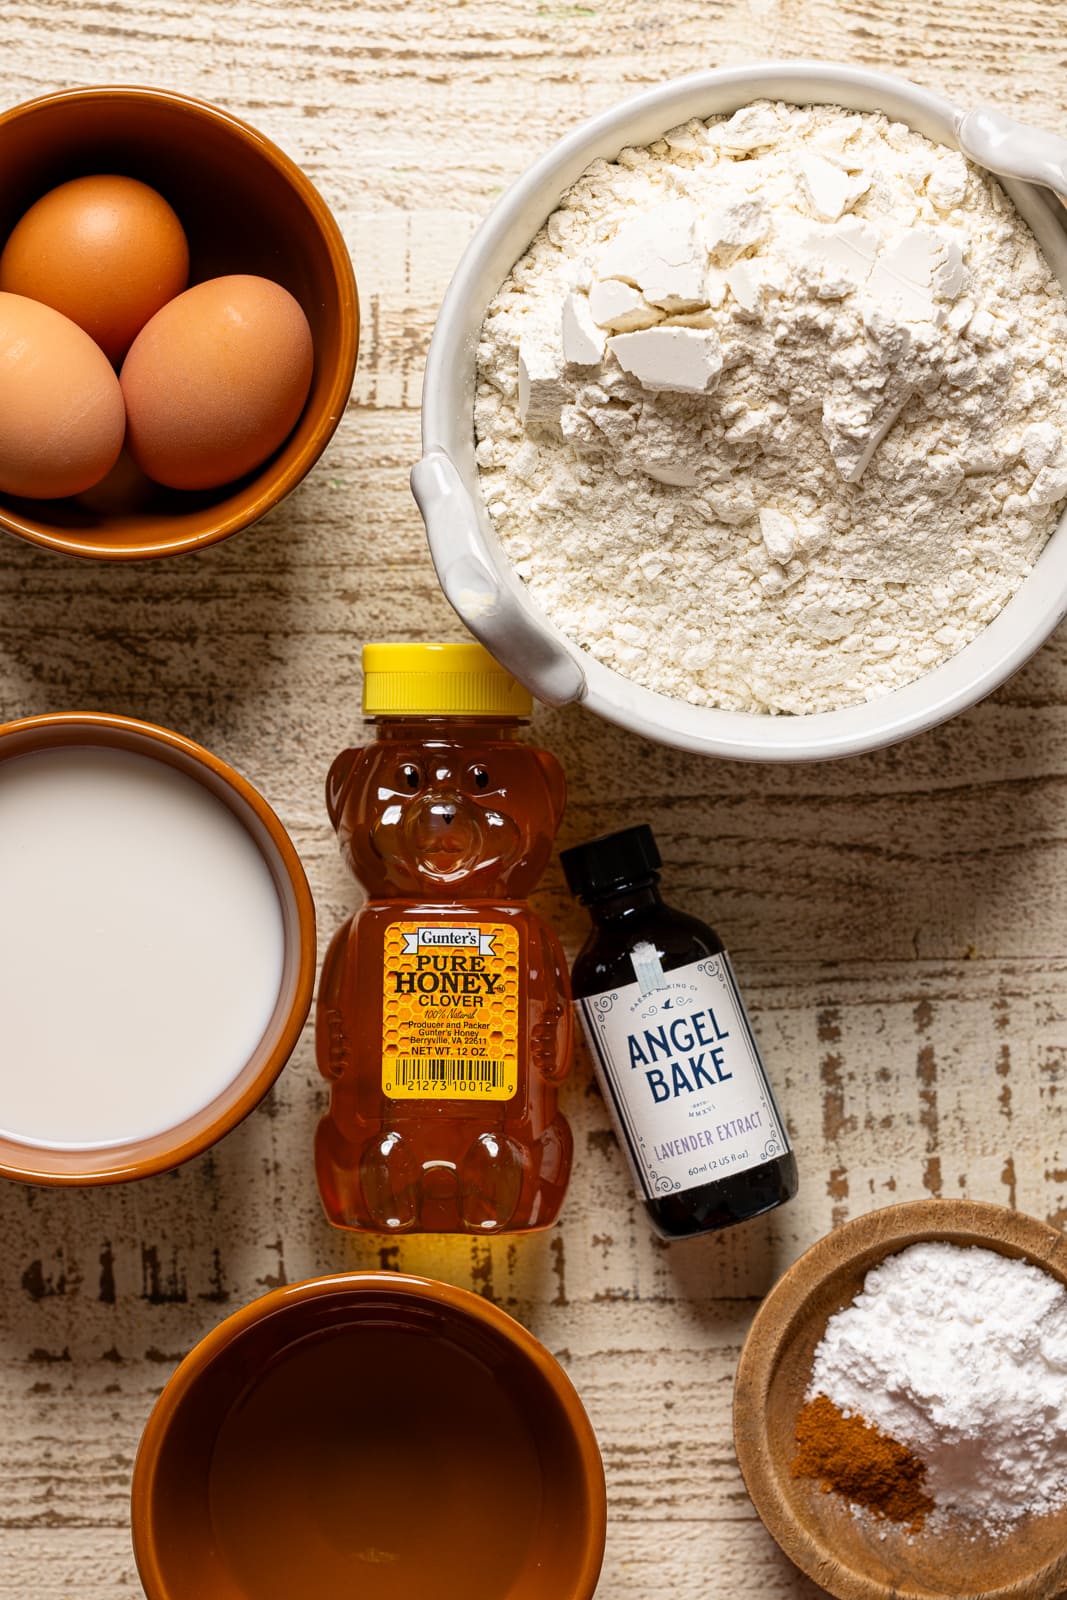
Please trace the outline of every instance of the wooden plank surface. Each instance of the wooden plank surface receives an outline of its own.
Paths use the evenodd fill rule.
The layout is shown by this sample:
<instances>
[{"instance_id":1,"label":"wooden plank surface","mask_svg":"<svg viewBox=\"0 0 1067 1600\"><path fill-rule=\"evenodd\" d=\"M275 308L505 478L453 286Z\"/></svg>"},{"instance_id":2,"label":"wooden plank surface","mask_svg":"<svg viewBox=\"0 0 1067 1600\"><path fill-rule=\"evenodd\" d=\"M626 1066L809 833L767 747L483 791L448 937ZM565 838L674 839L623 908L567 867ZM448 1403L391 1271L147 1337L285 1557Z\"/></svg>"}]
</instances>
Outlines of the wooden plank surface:
<instances>
[{"instance_id":1,"label":"wooden plank surface","mask_svg":"<svg viewBox=\"0 0 1067 1600\"><path fill-rule=\"evenodd\" d=\"M718 925L733 952L798 1149L803 1189L789 1208L732 1234L667 1248L649 1238L582 1055L565 1099L577 1133L574 1184L558 1230L520 1243L415 1239L394 1247L331 1232L318 1211L309 1141L323 1102L308 1031L270 1101L218 1148L178 1172L130 1187L74 1194L0 1185L0 1598L119 1600L139 1592L126 1530L129 1473L144 1417L180 1355L227 1313L272 1285L341 1267L398 1266L474 1287L527 1322L569 1369L599 1430L612 1514L600 1600L715 1600L745 1591L785 1600L816 1597L755 1521L733 1460L729 1414L732 1371L753 1308L784 1266L830 1226L887 1201L940 1193L998 1200L1062 1222L1067 1216L1067 653L1062 633L989 703L905 747L829 766L769 770L704 761L646 744L574 710L539 713L535 733L565 761L573 792L562 843L640 818L656 826L673 897ZM172 725L221 753L264 791L294 836L314 887L323 942L354 901L320 802L329 758L357 732L359 646L366 637L457 636L434 579L405 479L417 452L420 372L437 305L464 244L492 201L537 151L581 118L662 77L769 56L820 56L901 72L970 104L993 98L1006 110L1062 128L1066 60L1060 0L594 0L578 5L532 0L318 0L6 0L0 27L3 104L78 83L152 82L209 98L256 124L305 167L336 212L355 260L366 322L353 403L310 480L257 529L194 558L121 570L70 561L7 539L0 547L0 717L76 708L119 711ZM574 951L584 928L554 866L538 901Z\"/></svg>"}]
</instances>

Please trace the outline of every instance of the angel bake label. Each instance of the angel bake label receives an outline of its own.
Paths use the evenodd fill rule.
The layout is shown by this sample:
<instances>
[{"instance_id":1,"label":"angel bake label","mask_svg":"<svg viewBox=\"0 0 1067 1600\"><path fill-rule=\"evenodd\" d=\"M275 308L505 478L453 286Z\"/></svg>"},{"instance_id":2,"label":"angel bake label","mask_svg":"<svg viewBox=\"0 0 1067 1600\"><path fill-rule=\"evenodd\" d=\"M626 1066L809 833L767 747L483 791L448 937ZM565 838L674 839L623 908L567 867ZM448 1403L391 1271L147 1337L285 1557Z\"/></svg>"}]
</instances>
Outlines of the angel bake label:
<instances>
[{"instance_id":1,"label":"angel bake label","mask_svg":"<svg viewBox=\"0 0 1067 1600\"><path fill-rule=\"evenodd\" d=\"M790 1148L728 958L723 952L665 973L651 948L637 946L632 956L636 982L577 1001L586 1036L600 1065L616 1127L641 1191L650 1199L702 1185L778 1158ZM641 960L642 947L652 952L646 963Z\"/></svg>"},{"instance_id":2,"label":"angel bake label","mask_svg":"<svg viewBox=\"0 0 1067 1600\"><path fill-rule=\"evenodd\" d=\"M382 1090L393 1099L509 1100L515 1095L518 1078L519 990L519 930L498 922L431 923L400 921L390 924L384 932Z\"/></svg>"}]
</instances>

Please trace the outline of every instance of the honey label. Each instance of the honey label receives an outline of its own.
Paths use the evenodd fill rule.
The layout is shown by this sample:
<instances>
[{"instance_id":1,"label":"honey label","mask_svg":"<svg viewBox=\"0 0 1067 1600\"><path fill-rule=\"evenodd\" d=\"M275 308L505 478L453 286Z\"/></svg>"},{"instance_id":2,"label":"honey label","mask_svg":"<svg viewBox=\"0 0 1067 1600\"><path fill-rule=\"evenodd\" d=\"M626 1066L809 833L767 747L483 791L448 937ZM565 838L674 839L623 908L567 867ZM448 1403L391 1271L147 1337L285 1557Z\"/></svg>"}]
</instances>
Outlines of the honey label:
<instances>
[{"instance_id":1,"label":"honey label","mask_svg":"<svg viewBox=\"0 0 1067 1600\"><path fill-rule=\"evenodd\" d=\"M389 924L384 933L383 993L382 1088L393 1099L508 1100L515 1095L518 1081L519 987L519 930L500 922L426 923L400 921Z\"/></svg>"}]
</instances>

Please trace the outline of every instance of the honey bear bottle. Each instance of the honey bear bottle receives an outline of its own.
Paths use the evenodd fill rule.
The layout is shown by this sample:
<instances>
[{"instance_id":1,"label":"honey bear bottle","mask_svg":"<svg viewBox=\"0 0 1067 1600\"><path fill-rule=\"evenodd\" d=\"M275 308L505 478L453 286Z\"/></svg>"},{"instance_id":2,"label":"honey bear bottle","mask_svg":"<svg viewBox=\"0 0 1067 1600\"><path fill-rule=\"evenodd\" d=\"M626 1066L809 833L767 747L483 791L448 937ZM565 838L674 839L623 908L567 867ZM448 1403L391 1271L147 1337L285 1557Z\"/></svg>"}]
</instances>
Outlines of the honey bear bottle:
<instances>
[{"instance_id":1,"label":"honey bear bottle","mask_svg":"<svg viewBox=\"0 0 1067 1600\"><path fill-rule=\"evenodd\" d=\"M595 926L573 967L574 992L600 1084L648 1214L659 1236L671 1241L726 1227L764 1213L790 1199L797 1190L797 1166L725 949L713 928L663 903L658 887L659 852L651 829L645 823L561 852L568 886L587 906Z\"/></svg>"},{"instance_id":2,"label":"honey bear bottle","mask_svg":"<svg viewBox=\"0 0 1067 1600\"><path fill-rule=\"evenodd\" d=\"M330 1086L330 1104L315 1137L317 1178L328 1218L340 1227L393 1234L420 1230L485 1235L542 1228L554 1222L566 1194L573 1138L557 1103L558 1086L571 1067L571 1012L565 957L552 931L528 908L527 900L548 862L566 799L563 772L553 756L518 740L533 707L529 694L478 645L472 644L371 644L364 647L364 715L378 720L375 742L340 753L327 776L327 805L343 855L367 894L367 903L334 935L323 964L316 1017L317 1061Z\"/></svg>"}]
</instances>

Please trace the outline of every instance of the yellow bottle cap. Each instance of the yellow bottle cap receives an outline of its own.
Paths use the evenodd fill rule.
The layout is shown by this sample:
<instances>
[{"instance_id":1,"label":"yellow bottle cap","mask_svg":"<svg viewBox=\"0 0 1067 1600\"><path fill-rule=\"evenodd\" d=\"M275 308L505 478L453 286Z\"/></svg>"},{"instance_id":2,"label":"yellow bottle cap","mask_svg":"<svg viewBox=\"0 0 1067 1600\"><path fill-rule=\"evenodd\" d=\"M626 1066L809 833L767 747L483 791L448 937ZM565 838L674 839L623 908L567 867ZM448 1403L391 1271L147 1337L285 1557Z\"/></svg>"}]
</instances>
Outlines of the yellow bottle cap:
<instances>
[{"instance_id":1,"label":"yellow bottle cap","mask_svg":"<svg viewBox=\"0 0 1067 1600\"><path fill-rule=\"evenodd\" d=\"M363 646L363 711L366 716L414 715L437 716L463 715L528 717L532 711L532 697L522 684L504 669L480 644L472 643L371 643Z\"/></svg>"}]
</instances>

